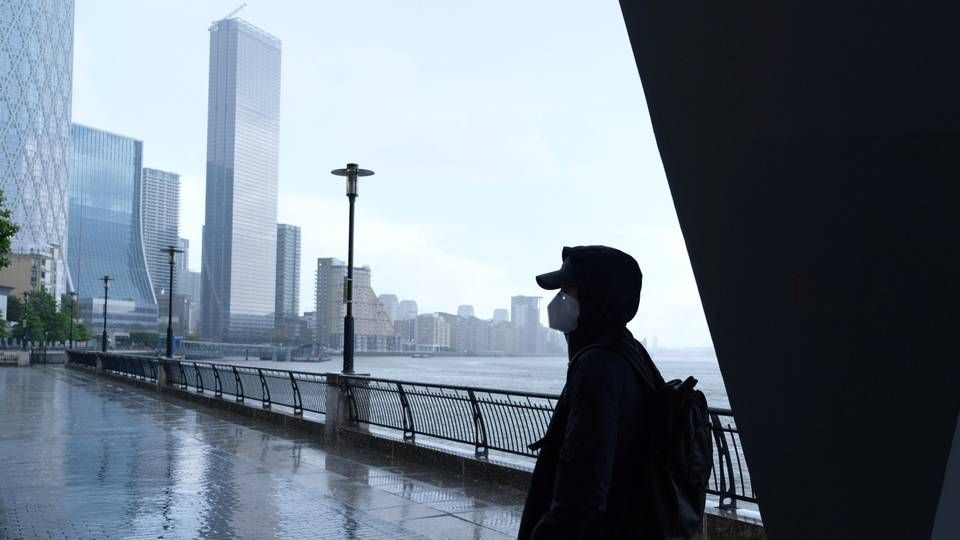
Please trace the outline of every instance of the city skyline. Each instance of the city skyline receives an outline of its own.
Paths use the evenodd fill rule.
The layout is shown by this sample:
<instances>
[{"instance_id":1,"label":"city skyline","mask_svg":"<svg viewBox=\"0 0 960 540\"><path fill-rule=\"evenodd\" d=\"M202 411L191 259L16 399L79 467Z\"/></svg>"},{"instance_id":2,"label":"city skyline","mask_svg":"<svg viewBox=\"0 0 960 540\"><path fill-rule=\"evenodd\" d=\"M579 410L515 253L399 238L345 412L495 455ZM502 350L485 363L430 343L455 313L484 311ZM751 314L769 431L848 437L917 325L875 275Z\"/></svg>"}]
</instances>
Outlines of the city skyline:
<instances>
[{"instance_id":1,"label":"city skyline","mask_svg":"<svg viewBox=\"0 0 960 540\"><path fill-rule=\"evenodd\" d=\"M474 305L478 313L488 314L512 294L538 295L533 275L557 266L562 245L602 243L618 247L637 257L646 279L638 317L630 328L638 335L658 335L665 346L710 345L709 335L643 102L629 97L641 91L617 6L589 11L567 5L557 8L555 27L536 24L538 6L495 3L456 13L438 3L419 18L397 6L285 4L281 10L254 3L241 15L284 40L285 67L282 78L279 219L303 227L303 263L326 254L346 255L346 200L329 170L354 160L377 170L377 176L365 181L358 201L357 261L379 268L379 288L417 299L424 311L452 310L459 302ZM198 268L204 198L204 135L207 99L206 27L235 6L224 1L197 5L177 0L133 6L116 3L83 5L77 12L74 116L151 142L146 165L181 172L185 206L181 233L194 244L193 270ZM178 73L177 88L136 88L138 100L133 102L130 82L160 72ZM361 38L343 27L315 33L309 19L360 19L366 26ZM462 24L470 18L507 24L505 38L481 47L480 26ZM311 305L310 268L301 269L301 307ZM574 221L555 200L577 201ZM128 22L147 17L157 24L138 30ZM572 66L556 65L554 50L572 60ZM423 162L433 163L440 174L423 174ZM110 46L119 39L134 44L122 51ZM590 46L592 54L578 54L577 46ZM165 39L172 27L182 39Z\"/></svg>"}]
</instances>

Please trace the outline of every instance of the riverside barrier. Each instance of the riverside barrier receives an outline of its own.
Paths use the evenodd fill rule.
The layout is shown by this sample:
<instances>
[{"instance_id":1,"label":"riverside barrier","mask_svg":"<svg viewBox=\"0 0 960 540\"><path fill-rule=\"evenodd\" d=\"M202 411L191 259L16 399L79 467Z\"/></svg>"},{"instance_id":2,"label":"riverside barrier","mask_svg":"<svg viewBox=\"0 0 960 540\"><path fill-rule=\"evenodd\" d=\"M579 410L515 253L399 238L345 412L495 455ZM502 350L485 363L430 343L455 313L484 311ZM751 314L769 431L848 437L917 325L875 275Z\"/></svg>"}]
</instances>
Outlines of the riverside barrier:
<instances>
[{"instance_id":1,"label":"riverside barrier","mask_svg":"<svg viewBox=\"0 0 960 540\"><path fill-rule=\"evenodd\" d=\"M459 386L443 385L329 373L325 374L194 361L184 361L145 356L72 350L67 352L68 364L155 384L159 388L173 388L214 399L252 404L264 409L283 407L299 417L306 412L324 416L323 421L329 424L340 418L343 423L367 429L371 426L396 432L404 441L413 442L422 437L472 448L477 460L488 460L492 453L533 459L538 454L527 446L543 437L559 395ZM709 408L714 448L714 465L708 492L717 498L720 510L736 510L738 502L757 503L757 497L750 482L734 417L729 409Z\"/></svg>"}]
</instances>

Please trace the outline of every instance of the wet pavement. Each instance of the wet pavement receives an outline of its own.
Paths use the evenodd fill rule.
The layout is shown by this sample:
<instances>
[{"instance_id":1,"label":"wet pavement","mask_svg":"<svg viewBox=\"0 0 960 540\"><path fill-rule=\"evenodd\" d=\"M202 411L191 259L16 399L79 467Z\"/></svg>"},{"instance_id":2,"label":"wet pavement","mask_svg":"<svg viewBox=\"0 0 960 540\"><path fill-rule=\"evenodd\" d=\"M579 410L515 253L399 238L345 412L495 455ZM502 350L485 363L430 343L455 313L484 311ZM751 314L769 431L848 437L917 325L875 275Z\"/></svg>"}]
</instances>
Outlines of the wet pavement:
<instances>
[{"instance_id":1,"label":"wet pavement","mask_svg":"<svg viewBox=\"0 0 960 540\"><path fill-rule=\"evenodd\" d=\"M35 538L318 538L322 539L415 538L487 539L516 537L524 494L508 487L467 481L423 466L392 463L385 457L365 450L327 449L306 434L288 431L276 425L159 396L155 392L61 368L0 368L0 539Z\"/></svg>"}]
</instances>

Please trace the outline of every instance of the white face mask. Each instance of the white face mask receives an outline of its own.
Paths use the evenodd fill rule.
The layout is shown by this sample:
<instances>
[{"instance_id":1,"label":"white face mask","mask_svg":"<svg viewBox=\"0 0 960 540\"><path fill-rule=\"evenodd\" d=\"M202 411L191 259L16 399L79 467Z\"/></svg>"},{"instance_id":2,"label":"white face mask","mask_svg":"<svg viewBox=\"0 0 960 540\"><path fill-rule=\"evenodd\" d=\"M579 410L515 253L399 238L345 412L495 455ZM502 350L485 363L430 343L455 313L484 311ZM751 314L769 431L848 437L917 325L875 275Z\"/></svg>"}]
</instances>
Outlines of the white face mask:
<instances>
[{"instance_id":1,"label":"white face mask","mask_svg":"<svg viewBox=\"0 0 960 540\"><path fill-rule=\"evenodd\" d=\"M579 314L579 304L575 298L562 292L558 292L554 299L547 306L549 327L567 334L575 330L577 326Z\"/></svg>"}]
</instances>

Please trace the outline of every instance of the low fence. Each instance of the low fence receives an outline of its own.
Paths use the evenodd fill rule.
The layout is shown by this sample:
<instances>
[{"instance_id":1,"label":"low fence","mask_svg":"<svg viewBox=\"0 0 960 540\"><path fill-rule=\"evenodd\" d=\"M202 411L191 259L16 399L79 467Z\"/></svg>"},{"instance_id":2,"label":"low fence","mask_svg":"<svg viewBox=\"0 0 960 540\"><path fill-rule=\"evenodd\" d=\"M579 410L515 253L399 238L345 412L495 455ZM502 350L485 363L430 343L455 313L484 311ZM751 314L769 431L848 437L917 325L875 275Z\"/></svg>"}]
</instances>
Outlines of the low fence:
<instances>
[{"instance_id":1,"label":"low fence","mask_svg":"<svg viewBox=\"0 0 960 540\"><path fill-rule=\"evenodd\" d=\"M151 357L82 351L68 351L69 363L102 370L142 380L156 381L161 370L167 385L219 398L231 398L239 402L254 401L265 409L277 405L291 408L294 414L306 412L326 414L328 385L337 380L335 389L345 396L351 422L402 432L404 440L412 441L421 436L472 446L478 458L488 457L491 451L534 458L538 454L526 446L543 436L559 399L557 395L346 376L328 377L324 374L211 363L160 359ZM718 497L721 508L730 509L737 507L737 501L756 502L743 454L739 435L731 410L709 408L714 445L714 465L708 492Z\"/></svg>"}]
</instances>

